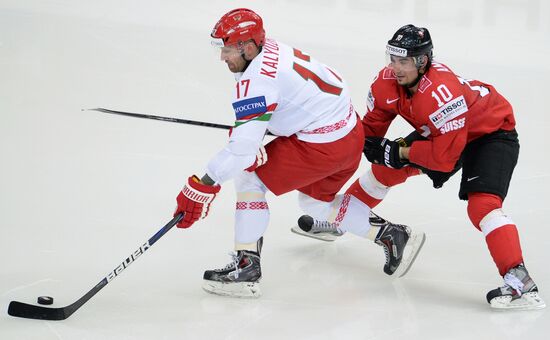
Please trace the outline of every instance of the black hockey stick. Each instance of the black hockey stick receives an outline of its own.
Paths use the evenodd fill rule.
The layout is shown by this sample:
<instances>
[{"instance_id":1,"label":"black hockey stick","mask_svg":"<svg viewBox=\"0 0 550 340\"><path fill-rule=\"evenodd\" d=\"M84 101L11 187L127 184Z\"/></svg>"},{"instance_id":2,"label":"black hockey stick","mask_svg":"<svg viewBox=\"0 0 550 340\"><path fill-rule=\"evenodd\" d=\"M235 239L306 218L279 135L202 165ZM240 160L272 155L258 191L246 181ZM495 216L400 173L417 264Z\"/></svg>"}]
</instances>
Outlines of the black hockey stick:
<instances>
[{"instance_id":1,"label":"black hockey stick","mask_svg":"<svg viewBox=\"0 0 550 340\"><path fill-rule=\"evenodd\" d=\"M230 130L232 126L221 124L199 121L184 119L169 117L155 115L136 113L120 111L103 108L92 108L90 109L84 109L82 110L93 111L126 116L137 118L150 119L170 122L184 124L201 126L215 128ZM273 135L269 132L267 132L268 135Z\"/></svg>"},{"instance_id":2,"label":"black hockey stick","mask_svg":"<svg viewBox=\"0 0 550 340\"><path fill-rule=\"evenodd\" d=\"M135 251L88 292L75 302L65 307L53 308L28 304L16 301L11 301L8 310L8 314L12 316L31 319L52 320L62 320L66 319L70 316L110 282L147 250L183 218L183 213L177 215L146 242Z\"/></svg>"}]
</instances>

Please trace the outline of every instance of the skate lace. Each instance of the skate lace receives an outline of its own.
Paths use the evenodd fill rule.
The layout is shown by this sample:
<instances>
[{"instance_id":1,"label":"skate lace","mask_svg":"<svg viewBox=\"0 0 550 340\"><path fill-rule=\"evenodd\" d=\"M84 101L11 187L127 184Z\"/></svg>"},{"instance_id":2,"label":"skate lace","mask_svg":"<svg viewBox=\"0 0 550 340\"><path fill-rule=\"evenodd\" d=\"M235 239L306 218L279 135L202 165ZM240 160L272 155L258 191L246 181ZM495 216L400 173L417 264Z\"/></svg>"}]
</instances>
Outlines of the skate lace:
<instances>
[{"instance_id":1,"label":"skate lace","mask_svg":"<svg viewBox=\"0 0 550 340\"><path fill-rule=\"evenodd\" d=\"M524 283L514 275L510 273L506 273L504 277L504 283L509 287L516 291L516 292L520 297L522 295L522 291L524 287Z\"/></svg>"},{"instance_id":2,"label":"skate lace","mask_svg":"<svg viewBox=\"0 0 550 340\"><path fill-rule=\"evenodd\" d=\"M382 247L383 249L386 260L386 264L389 264L391 257L390 249L388 247L385 243L380 240L383 235L378 238L377 236L377 240L376 238L375 243Z\"/></svg>"},{"instance_id":3,"label":"skate lace","mask_svg":"<svg viewBox=\"0 0 550 340\"><path fill-rule=\"evenodd\" d=\"M316 220L314 223L314 230L318 231L327 232L332 232L336 230L336 228L335 223L332 223L328 221L320 221Z\"/></svg>"},{"instance_id":4,"label":"skate lace","mask_svg":"<svg viewBox=\"0 0 550 340\"><path fill-rule=\"evenodd\" d=\"M382 245L386 260L386 264L389 264L390 260L390 255L389 250L386 246Z\"/></svg>"},{"instance_id":5,"label":"skate lace","mask_svg":"<svg viewBox=\"0 0 550 340\"><path fill-rule=\"evenodd\" d=\"M241 270L238 265L239 265L240 260L239 258L239 254L236 252L229 252L228 255L232 258L232 262L226 265L222 270L227 270L233 268L235 269L235 278L238 278L241 271Z\"/></svg>"}]
</instances>

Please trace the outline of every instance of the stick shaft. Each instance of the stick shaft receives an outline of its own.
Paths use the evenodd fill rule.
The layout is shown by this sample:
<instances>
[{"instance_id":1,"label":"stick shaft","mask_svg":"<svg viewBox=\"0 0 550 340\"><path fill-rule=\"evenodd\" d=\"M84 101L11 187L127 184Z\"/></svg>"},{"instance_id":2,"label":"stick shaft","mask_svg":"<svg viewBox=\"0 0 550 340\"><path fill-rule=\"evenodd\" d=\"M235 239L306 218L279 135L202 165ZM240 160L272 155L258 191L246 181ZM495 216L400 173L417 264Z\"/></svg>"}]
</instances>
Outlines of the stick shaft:
<instances>
[{"instance_id":1,"label":"stick shaft","mask_svg":"<svg viewBox=\"0 0 550 340\"><path fill-rule=\"evenodd\" d=\"M94 108L90 109L85 109L89 111L94 111L118 115L127 116L137 118L157 120L176 123L214 128L230 130L233 126L208 122L199 121L184 119L162 116L147 114L129 112L113 110L104 108ZM267 135L273 135L268 132Z\"/></svg>"}]
</instances>

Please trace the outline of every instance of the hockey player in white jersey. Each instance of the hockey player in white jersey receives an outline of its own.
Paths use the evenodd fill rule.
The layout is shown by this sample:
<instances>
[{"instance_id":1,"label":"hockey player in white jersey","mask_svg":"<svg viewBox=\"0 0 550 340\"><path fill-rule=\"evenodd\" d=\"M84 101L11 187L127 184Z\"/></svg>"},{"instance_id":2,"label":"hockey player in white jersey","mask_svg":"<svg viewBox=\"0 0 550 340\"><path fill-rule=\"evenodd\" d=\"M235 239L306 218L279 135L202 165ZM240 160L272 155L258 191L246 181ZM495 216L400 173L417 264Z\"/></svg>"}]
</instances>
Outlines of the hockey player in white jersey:
<instances>
[{"instance_id":1,"label":"hockey player in white jersey","mask_svg":"<svg viewBox=\"0 0 550 340\"><path fill-rule=\"evenodd\" d=\"M266 38L261 17L251 10L241 8L230 11L219 20L212 31L212 44L220 48L220 58L236 76L235 94L233 104L236 120L227 145L210 160L203 177L191 176L177 198L178 207L175 214L183 212L184 218L177 227L186 228L207 215L211 204L225 181L234 179L237 196L235 219L235 254L232 262L222 269L208 270L204 273L204 290L215 294L246 297L256 297L261 294L258 283L261 277L260 256L264 233L269 223L269 210L265 195L268 190L279 196L293 190L299 190L299 204L307 214L325 220L340 204L335 202L335 195L355 172L361 160L364 136L360 120L353 107L347 85L337 71L319 62L306 53L275 40ZM267 131L278 136L264 147L262 141Z\"/></svg>"}]
</instances>

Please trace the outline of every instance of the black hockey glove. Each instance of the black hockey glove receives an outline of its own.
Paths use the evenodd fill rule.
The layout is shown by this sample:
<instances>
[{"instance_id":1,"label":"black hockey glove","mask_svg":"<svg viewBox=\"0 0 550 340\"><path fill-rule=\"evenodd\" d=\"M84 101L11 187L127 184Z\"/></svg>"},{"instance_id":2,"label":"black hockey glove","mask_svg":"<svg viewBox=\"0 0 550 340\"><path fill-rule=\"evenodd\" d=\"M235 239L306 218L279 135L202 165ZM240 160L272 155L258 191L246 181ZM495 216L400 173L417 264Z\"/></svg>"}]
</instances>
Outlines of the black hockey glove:
<instances>
[{"instance_id":1,"label":"black hockey glove","mask_svg":"<svg viewBox=\"0 0 550 340\"><path fill-rule=\"evenodd\" d=\"M429 170L422 170L422 172L426 174L432 181L433 185L434 188L438 189L442 187L444 183L448 181L450 178L456 171L452 172L444 172Z\"/></svg>"},{"instance_id":2,"label":"black hockey glove","mask_svg":"<svg viewBox=\"0 0 550 340\"><path fill-rule=\"evenodd\" d=\"M450 172L444 172L427 169L416 164L410 163L410 166L414 167L419 169L431 179L433 184L433 187L437 189L441 188L445 182L447 182L457 171L461 169L462 165L462 161L460 158L454 169ZM416 131L414 131L403 139L404 143L400 146L411 146L415 141L424 140L428 140Z\"/></svg>"},{"instance_id":3,"label":"black hockey glove","mask_svg":"<svg viewBox=\"0 0 550 340\"><path fill-rule=\"evenodd\" d=\"M402 144L403 146L403 139L401 138L395 141L391 141L382 137L366 137L363 152L368 160L372 163L386 166L392 168L399 169L407 165L409 161L400 159L399 154L399 149Z\"/></svg>"},{"instance_id":4,"label":"black hockey glove","mask_svg":"<svg viewBox=\"0 0 550 340\"><path fill-rule=\"evenodd\" d=\"M433 186L434 188L438 189L442 187L444 183L448 181L456 172L461 169L462 165L462 161L460 158L453 170L449 172L444 172L427 169L417 165L411 163L411 166L418 168L432 180Z\"/></svg>"}]
</instances>

